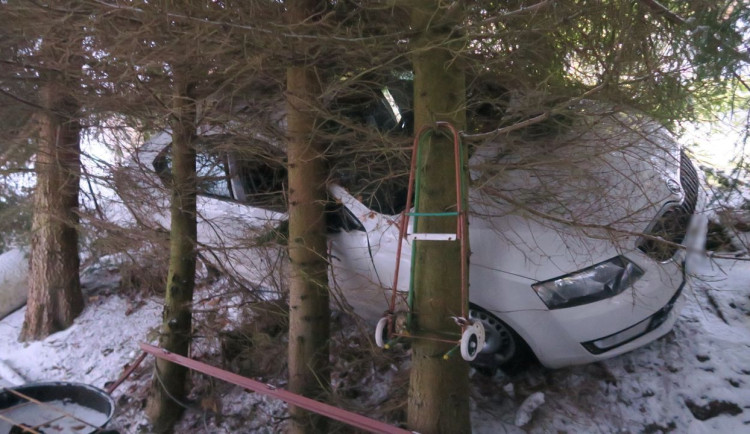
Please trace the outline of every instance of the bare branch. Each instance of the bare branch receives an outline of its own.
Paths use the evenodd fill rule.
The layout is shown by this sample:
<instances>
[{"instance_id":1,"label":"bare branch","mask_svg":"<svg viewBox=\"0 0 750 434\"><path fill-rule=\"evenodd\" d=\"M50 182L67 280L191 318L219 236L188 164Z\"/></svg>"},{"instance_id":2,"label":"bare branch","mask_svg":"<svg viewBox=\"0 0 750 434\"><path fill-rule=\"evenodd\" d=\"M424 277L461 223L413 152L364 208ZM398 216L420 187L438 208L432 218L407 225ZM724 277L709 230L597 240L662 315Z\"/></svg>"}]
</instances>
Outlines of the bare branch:
<instances>
[{"instance_id":1,"label":"bare branch","mask_svg":"<svg viewBox=\"0 0 750 434\"><path fill-rule=\"evenodd\" d=\"M0 94L2 94L16 101L29 106L35 108L39 110L45 111L47 110L43 107L33 102L24 99L9 92L5 90L0 87Z\"/></svg>"},{"instance_id":2,"label":"bare branch","mask_svg":"<svg viewBox=\"0 0 750 434\"><path fill-rule=\"evenodd\" d=\"M643 4L649 8L653 13L664 18L672 24L683 26L687 26L689 30L694 30L695 26L693 25L687 20L672 12L666 7L655 0L638 0ZM742 52L733 47L728 45L722 40L712 34L708 35L723 48L731 52L739 59L747 63L750 63L750 54L747 52ZM750 86L746 83L736 71L732 71L732 75L746 90L750 90Z\"/></svg>"},{"instance_id":3,"label":"bare branch","mask_svg":"<svg viewBox=\"0 0 750 434\"><path fill-rule=\"evenodd\" d=\"M501 135L522 129L540 122L547 120L555 110L553 109L547 111L540 115L534 117L487 133L469 134L462 133L462 138L469 142L476 142L486 140L493 140ZM593 88L579 96L566 101L565 106L582 100L603 89L604 85L602 84Z\"/></svg>"},{"instance_id":4,"label":"bare branch","mask_svg":"<svg viewBox=\"0 0 750 434\"><path fill-rule=\"evenodd\" d=\"M669 10L669 9L655 0L638 0L643 4L649 8L653 13L664 18L671 23L677 25L684 25L688 22L683 18Z\"/></svg>"},{"instance_id":5,"label":"bare branch","mask_svg":"<svg viewBox=\"0 0 750 434\"><path fill-rule=\"evenodd\" d=\"M272 22L266 23L275 27L271 29L247 24L241 24L225 21L212 20L207 18L201 18L167 11L166 15L170 18L191 21L218 26L223 28L228 27L250 31L254 31L270 35L289 38L319 40L329 40L343 42L360 42L391 41L412 33L410 29L399 30L392 33L373 36L343 36L314 34L296 33L282 30L287 30L289 26L281 26ZM144 13L144 10L139 8L110 3L103 0L94 0L101 5L110 8L130 11L138 13Z\"/></svg>"},{"instance_id":6,"label":"bare branch","mask_svg":"<svg viewBox=\"0 0 750 434\"><path fill-rule=\"evenodd\" d=\"M528 6L523 6L518 9L503 14L499 14L491 18L481 21L481 24L489 24L503 21L510 18L513 18L531 13L534 13L539 11L550 6L555 3L555 0L545 0L538 3Z\"/></svg>"},{"instance_id":7,"label":"bare branch","mask_svg":"<svg viewBox=\"0 0 750 434\"><path fill-rule=\"evenodd\" d=\"M550 111L547 111L542 114L506 127L500 128L490 132L475 134L463 134L462 136L465 141L473 142L494 139L501 135L516 131L546 120L550 117Z\"/></svg>"}]
</instances>

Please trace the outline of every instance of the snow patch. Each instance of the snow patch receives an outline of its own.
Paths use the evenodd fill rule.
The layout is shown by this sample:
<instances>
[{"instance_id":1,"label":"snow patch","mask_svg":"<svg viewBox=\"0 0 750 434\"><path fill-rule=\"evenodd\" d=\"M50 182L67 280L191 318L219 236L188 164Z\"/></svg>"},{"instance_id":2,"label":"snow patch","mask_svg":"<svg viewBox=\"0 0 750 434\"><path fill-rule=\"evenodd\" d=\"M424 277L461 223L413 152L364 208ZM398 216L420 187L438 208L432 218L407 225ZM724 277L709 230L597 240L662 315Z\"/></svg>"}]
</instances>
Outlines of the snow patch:
<instances>
[{"instance_id":1,"label":"snow patch","mask_svg":"<svg viewBox=\"0 0 750 434\"><path fill-rule=\"evenodd\" d=\"M515 419L515 424L517 427L521 427L529 423L531 420L533 412L541 406L545 401L545 396L543 392L536 392L525 399L517 411Z\"/></svg>"},{"instance_id":2,"label":"snow patch","mask_svg":"<svg viewBox=\"0 0 750 434\"><path fill-rule=\"evenodd\" d=\"M750 422L750 321L750 261L704 260L690 286L685 289L686 303L673 331L663 338L632 352L603 362L554 370L532 367L525 373L512 377L499 374L491 378L480 378L476 374L472 380L472 431L476 433L617 432L746 432ZM84 274L91 287L104 288L89 298L87 307L72 327L38 342L17 343L25 309L18 310L0 321L0 357L10 368L31 381L75 381L102 387L119 376L124 365L133 361L139 354L138 341L152 341L160 321L161 305L157 299L133 300L118 295L112 275L118 261L116 257L105 259ZM199 402L188 412L176 431L196 433L233 432L273 432L283 430L287 416L285 403L218 383L214 395L221 401L220 416L202 408ZM141 400L150 380L150 357L142 367L113 394L120 407L129 409L113 421L122 434L148 431ZM407 359L391 369L368 369L370 381L355 385L362 393L357 399L357 407L373 415L394 393L393 383L398 370L408 366ZM197 310L205 306L207 312L199 315L226 315L225 329L244 317L242 300L224 290L221 302L214 306L206 293L197 292ZM345 369L352 369L357 360L345 363L334 356L331 361ZM219 351L201 342L202 355ZM219 280L211 291L220 291L227 283ZM361 357L368 357L364 346ZM0 386L11 384L0 380Z\"/></svg>"},{"instance_id":3,"label":"snow patch","mask_svg":"<svg viewBox=\"0 0 750 434\"><path fill-rule=\"evenodd\" d=\"M13 386L18 386L26 383L26 380L22 377L6 363L2 360L0 360L0 380L3 380Z\"/></svg>"}]
</instances>

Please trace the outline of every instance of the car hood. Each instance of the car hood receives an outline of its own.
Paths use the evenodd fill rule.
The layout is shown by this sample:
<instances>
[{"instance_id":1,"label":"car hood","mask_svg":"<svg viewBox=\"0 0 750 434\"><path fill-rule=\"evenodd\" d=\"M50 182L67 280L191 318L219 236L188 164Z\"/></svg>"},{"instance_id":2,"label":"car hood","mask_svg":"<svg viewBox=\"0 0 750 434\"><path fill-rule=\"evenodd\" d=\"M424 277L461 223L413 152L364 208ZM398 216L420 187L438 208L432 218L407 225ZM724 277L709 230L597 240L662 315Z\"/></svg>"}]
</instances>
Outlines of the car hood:
<instances>
[{"instance_id":1,"label":"car hood","mask_svg":"<svg viewBox=\"0 0 750 434\"><path fill-rule=\"evenodd\" d=\"M639 236L667 203L682 200L683 195L679 181L680 147L667 130L648 117L637 113L603 109L591 103L580 105L557 133L533 137L520 133L509 137L501 142L487 143L476 150L470 161L472 180L472 231L481 232L491 230L512 249L520 251L520 255L509 251L501 262L510 270L534 280L544 280L577 270L633 249ZM538 267L545 261L551 262L552 267ZM487 261L474 255L472 261Z\"/></svg>"}]
</instances>

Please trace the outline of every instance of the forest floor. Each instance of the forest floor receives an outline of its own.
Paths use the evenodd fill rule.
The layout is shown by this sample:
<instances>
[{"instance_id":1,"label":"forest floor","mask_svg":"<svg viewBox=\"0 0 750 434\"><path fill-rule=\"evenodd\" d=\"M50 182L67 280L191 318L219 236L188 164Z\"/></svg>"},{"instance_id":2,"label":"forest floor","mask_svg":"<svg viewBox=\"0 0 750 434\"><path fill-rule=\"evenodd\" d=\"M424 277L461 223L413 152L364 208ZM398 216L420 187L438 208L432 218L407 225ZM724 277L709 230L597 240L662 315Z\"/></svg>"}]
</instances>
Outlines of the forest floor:
<instances>
[{"instance_id":1,"label":"forest floor","mask_svg":"<svg viewBox=\"0 0 750 434\"><path fill-rule=\"evenodd\" d=\"M709 433L750 432L750 261L706 258L685 293L687 302L672 332L645 347L603 362L554 370L532 365L523 373L509 377L501 372L490 378L472 371L472 431L476 433L526 432ZM124 367L139 356L138 342L155 342L161 315L159 297L121 288L121 273L117 262L104 259L84 270L83 277L88 306L72 327L36 343L17 342L25 307L0 320L0 360L30 382L49 381L81 382L102 388L119 377ZM283 321L241 321L253 316L237 294L220 292L225 282L204 280L197 292L195 340L191 356L284 388L285 340ZM331 362L333 371L332 396L337 405L393 423L403 419L408 375L408 351L376 352L368 337L371 331L344 314L335 315ZM287 415L285 403L194 373L186 412L176 431L195 433L246 433L283 431ZM113 392L118 411L109 426L124 434L150 431L142 408L153 368L153 358L149 356L133 375Z\"/></svg>"}]
</instances>

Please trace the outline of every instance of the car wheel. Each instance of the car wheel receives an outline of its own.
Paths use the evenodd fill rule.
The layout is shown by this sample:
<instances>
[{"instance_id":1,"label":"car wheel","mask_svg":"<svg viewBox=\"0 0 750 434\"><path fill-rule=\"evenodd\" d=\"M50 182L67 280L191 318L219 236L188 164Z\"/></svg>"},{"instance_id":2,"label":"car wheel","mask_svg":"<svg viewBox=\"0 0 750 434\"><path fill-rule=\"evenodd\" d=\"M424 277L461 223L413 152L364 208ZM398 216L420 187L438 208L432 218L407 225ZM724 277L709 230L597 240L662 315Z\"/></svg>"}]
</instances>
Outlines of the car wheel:
<instances>
[{"instance_id":1,"label":"car wheel","mask_svg":"<svg viewBox=\"0 0 750 434\"><path fill-rule=\"evenodd\" d=\"M492 375L498 368L509 374L519 372L528 366L532 353L528 346L519 335L503 322L485 310L472 305L469 311L469 315L472 320L481 322L485 330L485 345L472 363L473 367L481 373Z\"/></svg>"}]
</instances>

